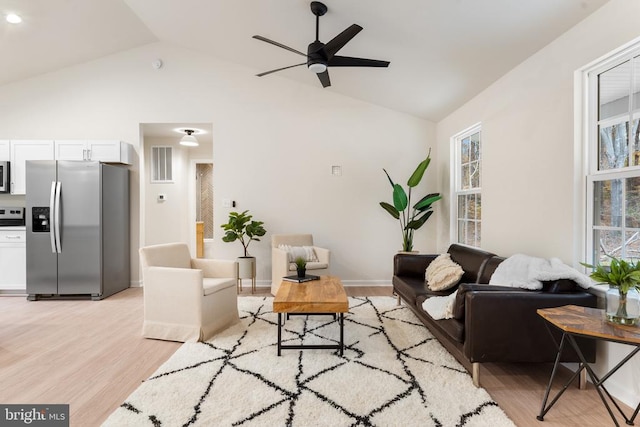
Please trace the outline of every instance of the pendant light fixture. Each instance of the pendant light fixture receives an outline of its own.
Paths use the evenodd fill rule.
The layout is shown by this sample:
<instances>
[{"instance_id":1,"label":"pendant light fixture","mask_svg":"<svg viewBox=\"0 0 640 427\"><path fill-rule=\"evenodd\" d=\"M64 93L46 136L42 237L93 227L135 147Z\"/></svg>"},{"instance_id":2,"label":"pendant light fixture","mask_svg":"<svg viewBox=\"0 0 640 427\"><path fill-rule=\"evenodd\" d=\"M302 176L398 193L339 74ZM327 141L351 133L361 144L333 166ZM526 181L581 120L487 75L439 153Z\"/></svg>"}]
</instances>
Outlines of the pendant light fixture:
<instances>
[{"instance_id":1,"label":"pendant light fixture","mask_svg":"<svg viewBox=\"0 0 640 427\"><path fill-rule=\"evenodd\" d=\"M195 147L200 145L199 144L196 138L192 135L195 131L190 129L184 129L184 132L187 134L180 139L180 145L191 147Z\"/></svg>"}]
</instances>

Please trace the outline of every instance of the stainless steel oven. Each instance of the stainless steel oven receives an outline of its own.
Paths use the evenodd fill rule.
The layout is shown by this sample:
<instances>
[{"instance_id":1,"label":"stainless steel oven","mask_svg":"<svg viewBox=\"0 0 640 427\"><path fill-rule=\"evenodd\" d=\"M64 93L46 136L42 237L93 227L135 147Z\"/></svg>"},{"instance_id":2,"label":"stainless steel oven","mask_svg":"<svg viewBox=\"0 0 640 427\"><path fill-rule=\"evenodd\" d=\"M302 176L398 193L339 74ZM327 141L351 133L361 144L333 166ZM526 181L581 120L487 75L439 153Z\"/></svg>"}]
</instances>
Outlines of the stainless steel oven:
<instances>
[{"instance_id":1,"label":"stainless steel oven","mask_svg":"<svg viewBox=\"0 0 640 427\"><path fill-rule=\"evenodd\" d=\"M6 227L25 226L25 207L0 207L0 227Z\"/></svg>"},{"instance_id":2,"label":"stainless steel oven","mask_svg":"<svg viewBox=\"0 0 640 427\"><path fill-rule=\"evenodd\" d=\"M0 161L0 193L10 193L10 172L9 168L10 166L8 161Z\"/></svg>"}]
</instances>

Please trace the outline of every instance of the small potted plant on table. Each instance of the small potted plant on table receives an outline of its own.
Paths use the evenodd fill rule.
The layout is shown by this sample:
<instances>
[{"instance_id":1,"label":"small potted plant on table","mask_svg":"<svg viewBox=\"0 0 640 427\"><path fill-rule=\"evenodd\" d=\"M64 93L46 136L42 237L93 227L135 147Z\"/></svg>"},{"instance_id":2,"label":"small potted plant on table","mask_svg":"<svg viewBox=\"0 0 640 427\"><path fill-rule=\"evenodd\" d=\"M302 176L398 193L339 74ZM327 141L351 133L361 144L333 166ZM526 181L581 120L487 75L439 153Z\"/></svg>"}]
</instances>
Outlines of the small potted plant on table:
<instances>
[{"instance_id":1,"label":"small potted plant on table","mask_svg":"<svg viewBox=\"0 0 640 427\"><path fill-rule=\"evenodd\" d=\"M297 271L297 277L300 278L304 278L306 274L306 267L307 261L302 257L297 257L295 260L296 267Z\"/></svg>"}]
</instances>

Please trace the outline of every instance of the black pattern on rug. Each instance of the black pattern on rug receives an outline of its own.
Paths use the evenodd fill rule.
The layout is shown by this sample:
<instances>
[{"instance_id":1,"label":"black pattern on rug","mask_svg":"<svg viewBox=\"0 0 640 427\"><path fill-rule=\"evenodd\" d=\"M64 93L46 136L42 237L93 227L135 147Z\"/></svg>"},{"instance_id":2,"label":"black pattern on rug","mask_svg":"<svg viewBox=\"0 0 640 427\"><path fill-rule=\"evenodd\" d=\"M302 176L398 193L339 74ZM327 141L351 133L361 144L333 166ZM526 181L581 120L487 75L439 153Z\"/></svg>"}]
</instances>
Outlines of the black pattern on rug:
<instances>
[{"instance_id":1,"label":"black pattern on rug","mask_svg":"<svg viewBox=\"0 0 640 427\"><path fill-rule=\"evenodd\" d=\"M468 374L428 331L407 307L395 305L395 299L388 297L350 298L350 309L344 320L345 348L343 357L335 350L283 350L281 357L276 356L277 314L272 312L272 298L245 297L238 299L242 322L207 342L186 344L116 410L104 425L202 426L213 425L247 426L252 425L324 425L339 426L415 425L428 426L514 426L484 390L474 387ZM338 343L338 320L330 316L292 316L283 326L283 343Z\"/></svg>"}]
</instances>

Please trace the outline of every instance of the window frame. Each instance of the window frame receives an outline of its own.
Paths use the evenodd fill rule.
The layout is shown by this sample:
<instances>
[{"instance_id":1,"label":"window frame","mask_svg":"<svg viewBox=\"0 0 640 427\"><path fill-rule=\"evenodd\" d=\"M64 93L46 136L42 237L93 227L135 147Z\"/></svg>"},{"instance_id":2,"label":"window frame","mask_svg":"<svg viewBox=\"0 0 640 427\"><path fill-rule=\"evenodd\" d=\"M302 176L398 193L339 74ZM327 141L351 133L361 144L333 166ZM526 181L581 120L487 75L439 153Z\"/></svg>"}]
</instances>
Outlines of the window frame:
<instances>
[{"instance_id":1,"label":"window frame","mask_svg":"<svg viewBox=\"0 0 640 427\"><path fill-rule=\"evenodd\" d=\"M600 170L599 165L599 143L601 127L609 127L616 124L629 122L628 132L633 130L633 121L640 118L640 105L633 105L633 90L638 84L634 70L634 58L640 58L640 38L628 44L587 66L580 70L582 77L581 106L584 121L581 131L583 132L581 140L583 151L583 183L584 211L583 218L584 224L582 240L583 244L582 259L589 263L597 263L594 236L596 230L609 231L621 231L624 240L625 233L637 229L628 226L625 218L627 201L626 196L626 182L623 188L623 193L621 210L622 218L620 226L595 225L596 210L595 201L595 190L597 183L605 181L640 177L640 164ZM630 95L628 110L624 113L599 120L599 75L622 64L626 61L630 62ZM628 159L630 164L633 155L629 135L627 135L629 148ZM640 60L636 59L636 66L640 66Z\"/></svg>"},{"instance_id":2,"label":"window frame","mask_svg":"<svg viewBox=\"0 0 640 427\"><path fill-rule=\"evenodd\" d=\"M460 241L458 221L460 220L458 208L460 196L477 195L482 196L482 175L483 171L482 164L483 159L482 148L482 124L479 122L457 133L450 138L451 177L450 182L450 241L461 245L470 246L466 243ZM462 182L462 141L478 133L479 149L478 161L480 165L480 173L478 179L478 187L463 189ZM476 238L473 247L481 247L481 230L482 218L478 219L479 220L464 218L465 223L471 221L476 222Z\"/></svg>"}]
</instances>

